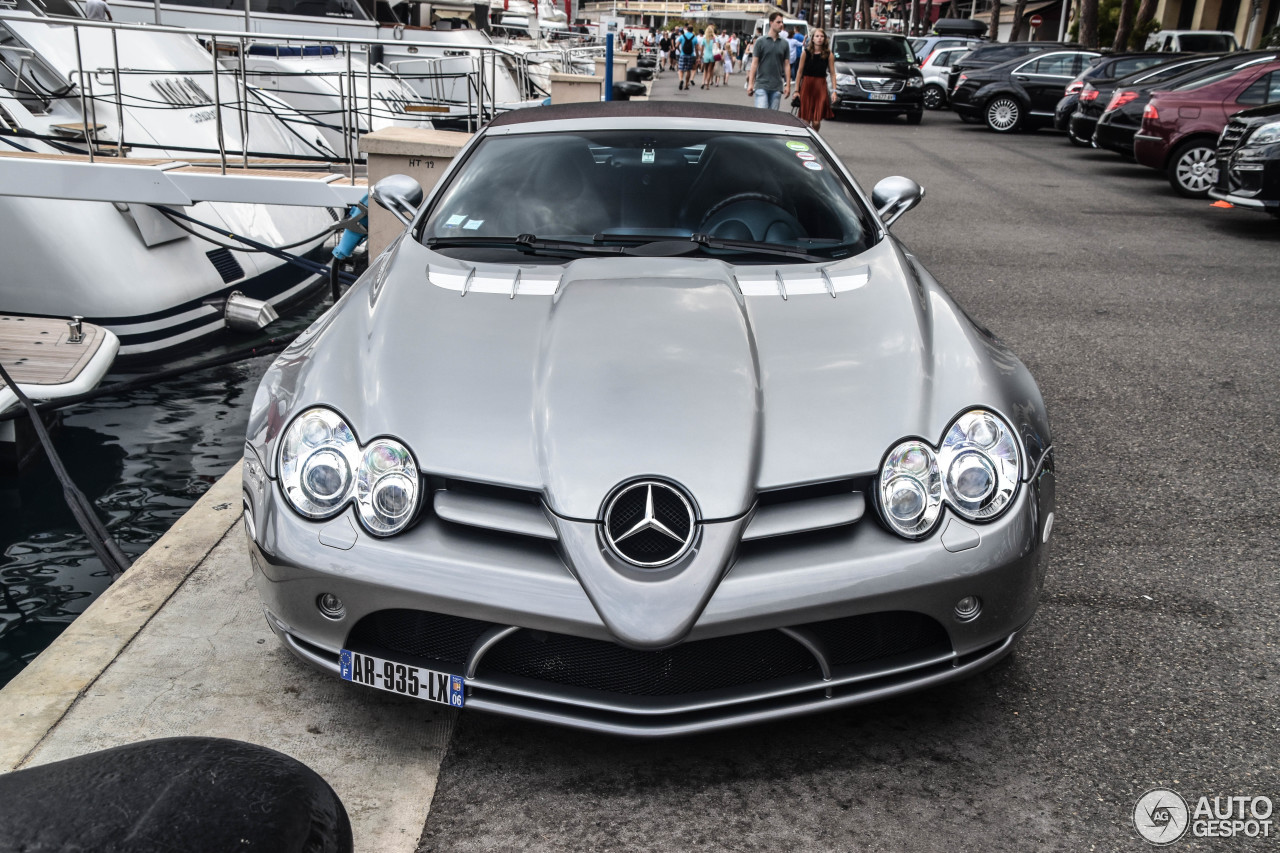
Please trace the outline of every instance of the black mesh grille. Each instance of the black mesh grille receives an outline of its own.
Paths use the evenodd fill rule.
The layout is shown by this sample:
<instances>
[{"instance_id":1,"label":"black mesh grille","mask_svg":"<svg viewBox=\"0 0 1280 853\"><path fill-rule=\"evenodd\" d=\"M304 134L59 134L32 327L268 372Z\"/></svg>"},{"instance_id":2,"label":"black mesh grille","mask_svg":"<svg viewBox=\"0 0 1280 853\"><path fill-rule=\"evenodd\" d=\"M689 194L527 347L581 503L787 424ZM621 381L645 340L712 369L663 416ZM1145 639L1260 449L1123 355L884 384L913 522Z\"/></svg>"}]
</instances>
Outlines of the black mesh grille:
<instances>
[{"instance_id":1,"label":"black mesh grille","mask_svg":"<svg viewBox=\"0 0 1280 853\"><path fill-rule=\"evenodd\" d=\"M230 251L224 248L220 248L205 253L226 284L242 279L245 274L242 267Z\"/></svg>"},{"instance_id":2,"label":"black mesh grille","mask_svg":"<svg viewBox=\"0 0 1280 853\"><path fill-rule=\"evenodd\" d=\"M632 650L609 642L523 630L502 641L481 659L479 675L502 673L570 686L630 695L669 696L750 684L799 673L820 671L817 662L805 648L780 632L768 631L690 642L657 652Z\"/></svg>"},{"instance_id":3,"label":"black mesh grille","mask_svg":"<svg viewBox=\"0 0 1280 853\"><path fill-rule=\"evenodd\" d=\"M799 626L816 634L824 642L832 664L836 666L864 662L895 655L937 647L941 651L950 650L949 637L937 621L925 615L911 612L885 612L844 618Z\"/></svg>"},{"instance_id":4,"label":"black mesh grille","mask_svg":"<svg viewBox=\"0 0 1280 853\"><path fill-rule=\"evenodd\" d=\"M348 639L348 647L371 654L384 650L451 663L465 663L476 640L493 625L487 622L460 617L410 610L384 610L366 616L353 629Z\"/></svg>"}]
</instances>

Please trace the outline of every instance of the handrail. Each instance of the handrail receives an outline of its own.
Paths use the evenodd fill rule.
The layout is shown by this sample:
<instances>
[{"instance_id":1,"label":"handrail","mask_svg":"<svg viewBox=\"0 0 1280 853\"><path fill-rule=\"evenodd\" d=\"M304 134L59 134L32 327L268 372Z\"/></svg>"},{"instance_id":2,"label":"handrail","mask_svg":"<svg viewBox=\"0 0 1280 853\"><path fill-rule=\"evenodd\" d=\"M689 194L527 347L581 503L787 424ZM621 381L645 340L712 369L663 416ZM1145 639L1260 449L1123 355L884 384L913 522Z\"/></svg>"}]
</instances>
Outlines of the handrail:
<instances>
[{"instance_id":1,"label":"handrail","mask_svg":"<svg viewBox=\"0 0 1280 853\"><path fill-rule=\"evenodd\" d=\"M375 74L370 61L364 71L366 108L361 111L352 54L358 48L371 60L374 46L387 46L384 39L290 35L204 28L94 21L66 16L9 13L0 6L0 28L15 31L5 23L70 26L76 44L75 57L76 67L67 74L79 97L88 157L92 163L99 143L96 116L98 98L93 95L93 75L109 79L114 90L117 156L124 156L124 98L120 77L131 74L211 74L220 170L225 173L229 156L222 111L231 106L239 117L240 151L247 167L249 90L246 56L252 44L276 45L279 56L281 44L334 45L345 52L346 70L335 74L343 145L340 153L354 179L356 148L353 137L374 126L373 77L396 77L397 68L421 61L433 73L427 76L434 103L459 103L445 97L444 80L466 78L467 127L470 131L492 119L498 112L499 63L512 75L523 100L541 89L531 82L530 58L505 46L424 40L414 44L455 54L378 64L384 73ZM120 31L186 37L200 44L211 53L211 65L200 71L121 69L117 38ZM111 31L114 68L85 69L80 36L84 28ZM219 74L237 76L235 105L224 103ZM16 77L15 89L31 88L31 95L44 103L44 98L36 89L37 81L23 82L22 67L16 74L6 61L5 69ZM222 49L234 45L238 46L238 69L221 67ZM464 71L442 74L445 62L453 63L465 55ZM26 47L9 46L5 49L39 58L39 53ZM404 101L422 101L419 92ZM562 49L560 64L565 65L568 56ZM361 112L365 112L365 128L361 127Z\"/></svg>"}]
</instances>

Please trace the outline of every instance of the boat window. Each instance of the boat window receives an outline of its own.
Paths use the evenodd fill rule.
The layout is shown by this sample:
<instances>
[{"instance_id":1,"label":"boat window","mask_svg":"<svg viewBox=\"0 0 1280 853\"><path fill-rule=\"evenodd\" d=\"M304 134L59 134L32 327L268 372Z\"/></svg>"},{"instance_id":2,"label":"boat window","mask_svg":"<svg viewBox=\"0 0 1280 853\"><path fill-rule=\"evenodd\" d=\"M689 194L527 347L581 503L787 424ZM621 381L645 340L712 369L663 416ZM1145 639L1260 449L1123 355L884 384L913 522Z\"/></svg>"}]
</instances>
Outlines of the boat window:
<instances>
[{"instance_id":1,"label":"boat window","mask_svg":"<svg viewBox=\"0 0 1280 853\"><path fill-rule=\"evenodd\" d=\"M420 237L427 244L524 235L603 246L637 246L644 243L667 243L673 254L687 254L678 247L700 234L718 240L751 242L826 259L846 257L864 250L877 237L876 221L825 155L812 143L793 136L699 131L601 131L490 136L480 143L428 211ZM771 255L741 251L724 251L738 262L777 261L777 250ZM474 259L467 249L449 249L449 253Z\"/></svg>"},{"instance_id":2,"label":"boat window","mask_svg":"<svg viewBox=\"0 0 1280 853\"><path fill-rule=\"evenodd\" d=\"M349 18L362 19L366 17L361 10L357 0L250 0L250 12L297 15L311 17ZM164 0L183 6L242 11L244 6L243 0Z\"/></svg>"}]
</instances>

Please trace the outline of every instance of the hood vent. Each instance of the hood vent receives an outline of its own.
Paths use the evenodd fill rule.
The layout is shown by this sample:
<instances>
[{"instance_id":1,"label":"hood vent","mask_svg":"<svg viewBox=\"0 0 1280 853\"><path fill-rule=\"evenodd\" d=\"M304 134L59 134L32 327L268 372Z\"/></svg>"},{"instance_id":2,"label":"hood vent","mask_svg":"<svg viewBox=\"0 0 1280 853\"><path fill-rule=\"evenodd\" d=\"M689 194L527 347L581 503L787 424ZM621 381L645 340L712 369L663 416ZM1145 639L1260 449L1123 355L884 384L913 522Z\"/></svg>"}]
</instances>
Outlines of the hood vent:
<instances>
[{"instance_id":1,"label":"hood vent","mask_svg":"<svg viewBox=\"0 0 1280 853\"><path fill-rule=\"evenodd\" d=\"M229 250L224 248L219 248L205 253L224 281L229 284L243 278L245 274L239 262Z\"/></svg>"}]
</instances>

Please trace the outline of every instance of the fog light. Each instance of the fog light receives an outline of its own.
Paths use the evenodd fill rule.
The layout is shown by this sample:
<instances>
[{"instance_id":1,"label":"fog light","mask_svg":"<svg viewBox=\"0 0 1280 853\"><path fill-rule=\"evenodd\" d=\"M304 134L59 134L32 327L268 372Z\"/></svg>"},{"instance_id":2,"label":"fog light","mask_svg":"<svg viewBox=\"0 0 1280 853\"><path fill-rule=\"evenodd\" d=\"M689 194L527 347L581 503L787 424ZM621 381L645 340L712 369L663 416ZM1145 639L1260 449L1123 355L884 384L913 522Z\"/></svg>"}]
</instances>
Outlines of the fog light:
<instances>
[{"instance_id":1,"label":"fog light","mask_svg":"<svg viewBox=\"0 0 1280 853\"><path fill-rule=\"evenodd\" d=\"M967 622L977 618L981 610L982 604L980 598L973 596L966 596L957 602L954 609L955 617L962 622Z\"/></svg>"},{"instance_id":2,"label":"fog light","mask_svg":"<svg viewBox=\"0 0 1280 853\"><path fill-rule=\"evenodd\" d=\"M343 602L335 595L331 593L324 593L319 596L317 600L317 606L323 616L333 620L341 620L345 615L345 608Z\"/></svg>"}]
</instances>

